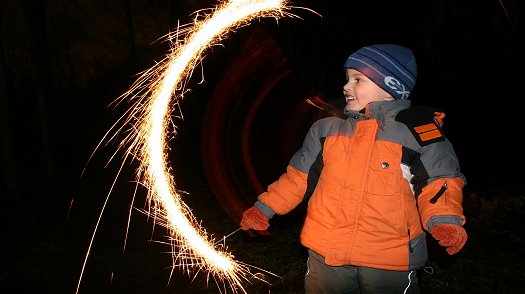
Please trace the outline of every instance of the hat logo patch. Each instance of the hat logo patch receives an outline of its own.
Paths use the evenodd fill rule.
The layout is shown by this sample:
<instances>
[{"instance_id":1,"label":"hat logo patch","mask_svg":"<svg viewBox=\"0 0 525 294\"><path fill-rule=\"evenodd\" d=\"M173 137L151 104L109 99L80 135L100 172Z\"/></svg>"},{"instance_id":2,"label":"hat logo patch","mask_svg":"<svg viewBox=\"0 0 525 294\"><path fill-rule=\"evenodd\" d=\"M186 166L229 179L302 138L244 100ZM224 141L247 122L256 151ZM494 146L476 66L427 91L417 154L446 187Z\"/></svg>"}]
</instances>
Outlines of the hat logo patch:
<instances>
[{"instance_id":1,"label":"hat logo patch","mask_svg":"<svg viewBox=\"0 0 525 294\"><path fill-rule=\"evenodd\" d=\"M384 78L384 82L386 86L392 89L398 94L400 95L399 99L407 99L410 94L410 91L407 91L404 84L403 84L393 76L387 76Z\"/></svg>"}]
</instances>

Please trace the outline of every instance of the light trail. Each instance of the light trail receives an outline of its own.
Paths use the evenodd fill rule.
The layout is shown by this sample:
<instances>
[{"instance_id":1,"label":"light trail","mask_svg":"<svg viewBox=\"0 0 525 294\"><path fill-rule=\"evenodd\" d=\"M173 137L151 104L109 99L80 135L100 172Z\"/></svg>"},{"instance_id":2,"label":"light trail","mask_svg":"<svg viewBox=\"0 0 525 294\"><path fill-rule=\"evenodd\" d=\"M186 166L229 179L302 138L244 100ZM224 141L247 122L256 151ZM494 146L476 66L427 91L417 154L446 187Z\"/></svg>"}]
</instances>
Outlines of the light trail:
<instances>
[{"instance_id":1,"label":"light trail","mask_svg":"<svg viewBox=\"0 0 525 294\"><path fill-rule=\"evenodd\" d=\"M154 82L155 88L152 94L151 106L146 108L145 119L139 126L139 136L145 137L141 156L144 160L148 186L151 186L151 196L157 205L161 214L165 213L166 224L171 231L173 239L178 250L186 254L182 256L178 255L176 259L184 265L199 265L242 288L239 272L243 272L244 268L233 260L230 254L215 249L204 233L203 229L196 224L193 217L189 217L190 212L182 202L180 196L174 188L175 184L168 171L165 152L165 133L170 120L170 99L181 82L187 74L191 72L201 57L204 50L210 46L213 42L218 41L233 27L245 23L253 18L265 15L282 16L283 1L276 0L266 1L246 0L229 1L216 9L214 13L200 22L196 22L194 34L189 35L184 45L176 49L170 57L165 70L161 76L158 83Z\"/></svg>"},{"instance_id":2,"label":"light trail","mask_svg":"<svg viewBox=\"0 0 525 294\"><path fill-rule=\"evenodd\" d=\"M273 17L277 19L286 15L294 16L287 12L288 8L286 0L233 0L222 2L214 9L198 12L191 27L178 28L176 32L167 36L172 46L172 51L163 61L145 72L137 79L128 92L121 96L119 100L135 100L133 105L110 130L117 130L111 137L108 131L104 138L115 139L116 135L124 130L124 126L131 125L131 130L120 144L121 147L127 146L124 161L130 156L138 160L140 165L137 171L138 181L148 189L148 210L142 212L154 217L156 223L168 228L170 241L173 251L173 267L181 267L189 273L193 270L197 272L204 271L213 277L216 284L228 282L234 292L241 291L246 293L241 283L252 278L261 279L259 274L252 274L248 265L234 260L232 255L222 247L215 247L215 242L197 222L175 188L175 182L169 171L167 156L169 127L175 128L171 119L171 113L184 97L187 82L196 65L200 62L206 49L217 44L235 29L247 24L252 20L263 17ZM77 288L77 294L94 236L94 232L91 240ZM121 121L123 126L116 126ZM95 231L100 222L100 216Z\"/></svg>"}]
</instances>

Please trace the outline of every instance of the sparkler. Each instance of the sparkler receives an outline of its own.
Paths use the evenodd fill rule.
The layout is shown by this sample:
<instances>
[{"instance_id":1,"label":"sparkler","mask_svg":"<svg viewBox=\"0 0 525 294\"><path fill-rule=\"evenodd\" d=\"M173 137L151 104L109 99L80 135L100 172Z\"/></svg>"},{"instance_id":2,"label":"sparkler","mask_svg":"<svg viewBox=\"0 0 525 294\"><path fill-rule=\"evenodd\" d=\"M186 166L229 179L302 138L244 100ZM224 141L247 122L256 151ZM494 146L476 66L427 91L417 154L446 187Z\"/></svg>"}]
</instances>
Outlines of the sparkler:
<instances>
[{"instance_id":1,"label":"sparkler","mask_svg":"<svg viewBox=\"0 0 525 294\"><path fill-rule=\"evenodd\" d=\"M168 128L172 125L171 114L179 100L183 100L187 82L196 65L202 60L204 51L212 45L217 44L235 29L247 24L254 19L264 17L278 18L288 14L287 0L231 0L220 4L209 12L198 11L192 27L178 28L176 32L167 36L172 45L172 51L162 62L143 73L131 87L129 91L120 97L120 101L128 98L135 100L132 108L125 113L110 130L117 129L112 139L127 125L132 125L131 131L121 143L119 147L128 146L124 161L130 156L139 160L140 164L137 174L139 182L148 188L148 210L143 212L154 217L156 222L166 227L170 234L169 238L173 249L173 267L181 267L189 272L193 269L205 271L214 278L216 283L227 281L235 293L239 290L246 293L241 283L251 277L260 278L250 272L250 266L234 260L232 255L223 248L216 248L213 240L197 222L175 188L175 182L170 174L166 156ZM93 234L81 275L79 285L93 239ZM118 122L124 122L118 129ZM110 135L108 131L103 140Z\"/></svg>"}]
</instances>

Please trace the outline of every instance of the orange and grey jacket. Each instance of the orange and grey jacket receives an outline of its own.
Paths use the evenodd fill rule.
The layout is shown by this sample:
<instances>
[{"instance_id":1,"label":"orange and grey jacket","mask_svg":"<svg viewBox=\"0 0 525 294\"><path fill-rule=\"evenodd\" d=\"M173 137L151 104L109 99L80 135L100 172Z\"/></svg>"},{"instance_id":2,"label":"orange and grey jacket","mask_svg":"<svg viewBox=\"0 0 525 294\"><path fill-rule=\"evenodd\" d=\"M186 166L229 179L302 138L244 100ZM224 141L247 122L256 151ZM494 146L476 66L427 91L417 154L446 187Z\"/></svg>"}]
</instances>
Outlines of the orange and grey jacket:
<instances>
[{"instance_id":1,"label":"orange and grey jacket","mask_svg":"<svg viewBox=\"0 0 525 294\"><path fill-rule=\"evenodd\" d=\"M329 117L321 119L312 125L301 148L296 152L290 161L286 172L263 193L259 197L255 205L270 218L276 213L281 215L289 212L304 200L308 199L307 214L301 234L301 241L304 246L324 256L326 264L333 266L352 265L391 270L407 271L423 267L427 260L427 250L424 231L439 223L465 224L462 206L462 189L466 182L451 144L442 133L439 121L434 122L434 114L411 109L409 99L368 103L365 114L345 111L348 118ZM315 184L309 197L307 191L313 177Z\"/></svg>"}]
</instances>

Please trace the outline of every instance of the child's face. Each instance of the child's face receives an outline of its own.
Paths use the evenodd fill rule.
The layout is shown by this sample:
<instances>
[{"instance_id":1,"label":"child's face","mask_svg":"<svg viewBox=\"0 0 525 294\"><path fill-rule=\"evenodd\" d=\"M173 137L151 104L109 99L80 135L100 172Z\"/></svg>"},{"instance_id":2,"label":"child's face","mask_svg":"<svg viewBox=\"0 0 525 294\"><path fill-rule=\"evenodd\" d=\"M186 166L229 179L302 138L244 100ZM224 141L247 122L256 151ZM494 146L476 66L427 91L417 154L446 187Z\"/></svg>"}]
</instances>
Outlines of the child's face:
<instances>
[{"instance_id":1,"label":"child's face","mask_svg":"<svg viewBox=\"0 0 525 294\"><path fill-rule=\"evenodd\" d=\"M395 99L392 96L359 71L352 69L346 69L347 83L343 87L343 91L346 101L346 110L361 111L368 103L376 101L390 101Z\"/></svg>"}]
</instances>

